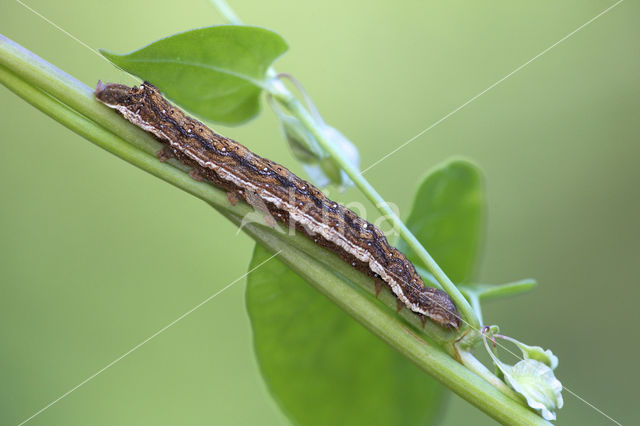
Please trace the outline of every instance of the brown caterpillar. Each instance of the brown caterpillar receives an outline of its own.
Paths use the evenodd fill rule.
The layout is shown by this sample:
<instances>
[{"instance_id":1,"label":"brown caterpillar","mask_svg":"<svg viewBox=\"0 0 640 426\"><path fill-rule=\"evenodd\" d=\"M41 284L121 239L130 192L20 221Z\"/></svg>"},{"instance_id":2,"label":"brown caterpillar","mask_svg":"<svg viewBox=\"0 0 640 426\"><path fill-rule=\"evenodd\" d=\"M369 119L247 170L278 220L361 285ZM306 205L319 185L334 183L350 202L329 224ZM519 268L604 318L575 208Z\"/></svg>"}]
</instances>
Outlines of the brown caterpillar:
<instances>
[{"instance_id":1,"label":"brown caterpillar","mask_svg":"<svg viewBox=\"0 0 640 426\"><path fill-rule=\"evenodd\" d=\"M150 133L167 146L170 154L192 168L197 176L227 191L231 202L240 198L253 205L260 204L275 218L283 223L290 223L318 244L331 250L354 267L374 278L377 290L386 284L399 300L399 307L405 305L424 320L426 316L443 327L458 328L461 320L456 308L447 294L442 290L425 286L412 263L400 252L389 244L382 231L347 208L329 199L317 188L293 174L283 166L255 154L241 144L217 134L200 122L190 117L167 101L154 86L146 82L138 88L115 84L103 84L99 82L94 95L99 101L121 113L126 119Z\"/></svg>"}]
</instances>

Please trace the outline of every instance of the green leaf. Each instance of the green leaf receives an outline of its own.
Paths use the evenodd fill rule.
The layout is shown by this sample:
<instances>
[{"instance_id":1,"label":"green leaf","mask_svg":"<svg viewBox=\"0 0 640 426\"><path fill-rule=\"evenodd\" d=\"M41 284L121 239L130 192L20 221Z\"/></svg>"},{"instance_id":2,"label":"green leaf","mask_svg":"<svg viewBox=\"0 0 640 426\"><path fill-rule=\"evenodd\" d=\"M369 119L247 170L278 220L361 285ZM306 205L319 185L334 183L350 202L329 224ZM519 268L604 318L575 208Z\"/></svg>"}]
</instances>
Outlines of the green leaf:
<instances>
[{"instance_id":1,"label":"green leaf","mask_svg":"<svg viewBox=\"0 0 640 426\"><path fill-rule=\"evenodd\" d=\"M502 284L471 284L467 286L465 285L459 287L463 293L475 293L479 299L483 301L498 298L513 296L532 290L537 284L536 280L532 279L523 279L523 280Z\"/></svg>"},{"instance_id":2,"label":"green leaf","mask_svg":"<svg viewBox=\"0 0 640 426\"><path fill-rule=\"evenodd\" d=\"M287 50L286 42L277 34L263 28L227 25L202 28L181 33L159 40L129 54L120 55L101 50L104 56L119 67L155 85L169 98L201 118L230 125L242 123L256 116L259 111L259 96L266 83L266 73L272 62Z\"/></svg>"},{"instance_id":3,"label":"green leaf","mask_svg":"<svg viewBox=\"0 0 640 426\"><path fill-rule=\"evenodd\" d=\"M406 223L411 231L430 253L454 283L465 282L472 278L477 261L477 255L484 233L485 211L485 198L482 175L478 167L469 161L456 159L447 162L428 173L418 188L411 211ZM397 246L414 263L420 265L420 260L404 242L400 241Z\"/></svg>"},{"instance_id":4,"label":"green leaf","mask_svg":"<svg viewBox=\"0 0 640 426\"><path fill-rule=\"evenodd\" d=\"M274 259L249 274L246 301L254 336L255 351L267 386L278 403L294 424L309 425L354 424L373 425L432 425L439 417L444 399L444 388L363 327L279 261ZM249 268L257 266L270 256L267 250L257 245Z\"/></svg>"}]
</instances>

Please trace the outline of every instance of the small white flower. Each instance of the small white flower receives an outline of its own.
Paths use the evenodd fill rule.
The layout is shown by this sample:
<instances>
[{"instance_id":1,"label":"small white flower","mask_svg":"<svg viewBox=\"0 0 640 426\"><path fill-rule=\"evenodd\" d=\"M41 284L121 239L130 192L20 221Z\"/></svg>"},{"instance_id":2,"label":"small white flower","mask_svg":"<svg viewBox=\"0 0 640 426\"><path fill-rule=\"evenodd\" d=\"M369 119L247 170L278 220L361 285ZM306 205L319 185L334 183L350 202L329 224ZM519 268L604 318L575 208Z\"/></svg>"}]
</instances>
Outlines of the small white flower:
<instances>
[{"instance_id":1,"label":"small white flower","mask_svg":"<svg viewBox=\"0 0 640 426\"><path fill-rule=\"evenodd\" d=\"M562 384L555 376L553 370L558 366L558 358L549 350L544 350L540 347L527 345L507 336L495 334L493 337L507 340L517 345L521 350L524 359L512 366L501 362L489 347L487 341L487 333L483 331L482 336L486 348L494 363L503 374L506 382L510 387L524 398L529 406L539 412L545 420L556 420L556 411L563 407Z\"/></svg>"},{"instance_id":2,"label":"small white flower","mask_svg":"<svg viewBox=\"0 0 640 426\"><path fill-rule=\"evenodd\" d=\"M545 420L556 420L556 411L563 407L563 399L561 394L562 388L561 382L555 377L552 369L548 366L540 362L533 359L527 359L517 362L513 367L503 364L499 367L503 373L508 384L517 392L525 397L528 405L539 412Z\"/></svg>"}]
</instances>

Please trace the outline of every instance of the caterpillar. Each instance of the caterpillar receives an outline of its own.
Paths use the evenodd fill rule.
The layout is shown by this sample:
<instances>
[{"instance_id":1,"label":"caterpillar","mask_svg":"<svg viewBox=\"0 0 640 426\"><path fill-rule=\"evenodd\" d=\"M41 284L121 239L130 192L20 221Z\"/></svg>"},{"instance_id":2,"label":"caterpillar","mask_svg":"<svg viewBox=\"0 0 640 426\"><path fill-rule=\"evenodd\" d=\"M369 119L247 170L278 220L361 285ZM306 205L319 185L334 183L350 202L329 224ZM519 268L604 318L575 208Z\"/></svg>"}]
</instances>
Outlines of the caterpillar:
<instances>
[{"instance_id":1,"label":"caterpillar","mask_svg":"<svg viewBox=\"0 0 640 426\"><path fill-rule=\"evenodd\" d=\"M119 84L98 82L95 94L97 100L122 114L127 120L148 132L165 145L165 154L175 157L194 171L191 175L226 190L231 203L242 200L254 205L260 204L267 213L280 222L293 225L317 244L330 250L354 267L375 280L377 293L386 284L398 299L398 307L406 306L424 321L428 318L443 327L458 329L461 320L457 310L447 293L439 289L425 286L414 266L400 251L390 245L382 231L342 205L329 199L316 187L287 170L284 166L259 156L235 141L217 134L202 123L188 116L164 98L157 88L146 81L137 88Z\"/></svg>"}]
</instances>

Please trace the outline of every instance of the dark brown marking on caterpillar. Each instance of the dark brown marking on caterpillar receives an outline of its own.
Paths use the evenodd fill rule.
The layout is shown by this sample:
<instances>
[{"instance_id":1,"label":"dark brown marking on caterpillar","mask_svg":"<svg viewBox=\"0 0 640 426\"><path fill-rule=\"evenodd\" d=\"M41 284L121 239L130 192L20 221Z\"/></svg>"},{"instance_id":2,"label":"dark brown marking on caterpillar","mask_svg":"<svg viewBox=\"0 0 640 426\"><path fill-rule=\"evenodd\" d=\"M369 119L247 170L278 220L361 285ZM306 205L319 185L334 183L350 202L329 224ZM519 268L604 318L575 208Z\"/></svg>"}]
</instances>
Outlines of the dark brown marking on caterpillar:
<instances>
[{"instance_id":1,"label":"dark brown marking on caterpillar","mask_svg":"<svg viewBox=\"0 0 640 426\"><path fill-rule=\"evenodd\" d=\"M255 154L241 144L217 134L200 122L188 116L167 101L154 86L146 82L139 87L130 87L118 84L103 84L99 81L95 94L99 101L121 113L126 119L150 133L167 146L160 158L171 154L185 164L193 168L194 175L228 191L230 201L241 199L255 206L258 201L273 217L285 224L292 224L317 244L334 252L350 265L375 279L377 293L382 284L387 285L399 300L399 306L406 306L424 321L426 316L443 327L458 328L461 321L455 305L444 291L426 286L412 264L403 254L389 244L382 231L347 208L329 199L317 188L293 174L283 166Z\"/></svg>"}]
</instances>

